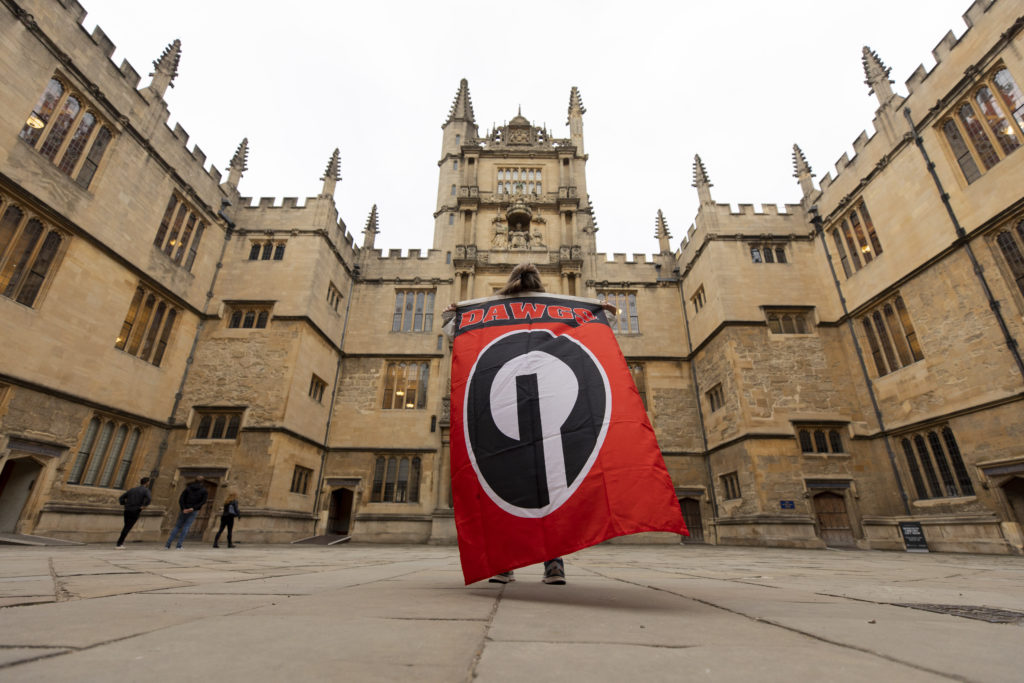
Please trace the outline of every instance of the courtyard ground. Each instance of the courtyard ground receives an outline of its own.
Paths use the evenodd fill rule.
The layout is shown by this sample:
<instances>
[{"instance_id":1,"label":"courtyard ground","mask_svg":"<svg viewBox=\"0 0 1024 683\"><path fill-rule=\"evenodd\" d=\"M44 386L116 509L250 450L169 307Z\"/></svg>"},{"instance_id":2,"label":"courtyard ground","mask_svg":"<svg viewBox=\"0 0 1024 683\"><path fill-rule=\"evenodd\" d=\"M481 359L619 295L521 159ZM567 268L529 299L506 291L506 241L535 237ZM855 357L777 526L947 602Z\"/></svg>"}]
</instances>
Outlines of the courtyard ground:
<instances>
[{"instance_id":1,"label":"courtyard ground","mask_svg":"<svg viewBox=\"0 0 1024 683\"><path fill-rule=\"evenodd\" d=\"M540 565L516 571L515 583L463 585L455 547L364 545L211 547L192 543L179 552L156 545L49 547L0 546L0 681L218 681L485 681L876 681L1022 681L1024 672L1024 557L691 546L602 545L566 557L567 586L542 585Z\"/></svg>"}]
</instances>

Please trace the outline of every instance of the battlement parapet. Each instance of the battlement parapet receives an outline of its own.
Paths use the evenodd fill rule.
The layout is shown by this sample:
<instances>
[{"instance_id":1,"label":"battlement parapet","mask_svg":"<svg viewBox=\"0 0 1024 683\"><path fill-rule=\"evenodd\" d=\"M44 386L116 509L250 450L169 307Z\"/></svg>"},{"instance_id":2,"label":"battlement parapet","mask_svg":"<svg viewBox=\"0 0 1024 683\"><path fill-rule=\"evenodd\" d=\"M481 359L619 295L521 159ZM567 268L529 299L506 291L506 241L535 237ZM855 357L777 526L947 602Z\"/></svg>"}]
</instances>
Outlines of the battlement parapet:
<instances>
[{"instance_id":1,"label":"battlement parapet","mask_svg":"<svg viewBox=\"0 0 1024 683\"><path fill-rule=\"evenodd\" d=\"M612 263L624 265L640 265L649 263L647 254L643 253L633 253L631 260L626 258L628 254L616 252L612 254L610 259L606 252L597 252L595 256L601 263ZM653 255L650 262L653 263Z\"/></svg>"}]
</instances>

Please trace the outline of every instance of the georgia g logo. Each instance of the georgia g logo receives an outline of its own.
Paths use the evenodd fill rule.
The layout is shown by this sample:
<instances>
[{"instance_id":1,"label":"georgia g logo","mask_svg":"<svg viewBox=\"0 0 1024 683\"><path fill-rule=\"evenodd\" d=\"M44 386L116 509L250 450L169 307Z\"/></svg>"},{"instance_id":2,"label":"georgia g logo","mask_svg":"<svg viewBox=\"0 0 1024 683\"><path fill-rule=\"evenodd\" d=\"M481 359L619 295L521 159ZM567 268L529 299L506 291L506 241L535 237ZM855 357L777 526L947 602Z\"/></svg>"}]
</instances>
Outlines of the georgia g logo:
<instances>
[{"instance_id":1,"label":"georgia g logo","mask_svg":"<svg viewBox=\"0 0 1024 683\"><path fill-rule=\"evenodd\" d=\"M606 435L611 408L611 393L606 373L592 353L576 339L544 330L510 332L492 341L480 353L468 377L463 416L467 453L481 485L493 502L512 516L542 518L560 507L574 494L595 462Z\"/></svg>"}]
</instances>

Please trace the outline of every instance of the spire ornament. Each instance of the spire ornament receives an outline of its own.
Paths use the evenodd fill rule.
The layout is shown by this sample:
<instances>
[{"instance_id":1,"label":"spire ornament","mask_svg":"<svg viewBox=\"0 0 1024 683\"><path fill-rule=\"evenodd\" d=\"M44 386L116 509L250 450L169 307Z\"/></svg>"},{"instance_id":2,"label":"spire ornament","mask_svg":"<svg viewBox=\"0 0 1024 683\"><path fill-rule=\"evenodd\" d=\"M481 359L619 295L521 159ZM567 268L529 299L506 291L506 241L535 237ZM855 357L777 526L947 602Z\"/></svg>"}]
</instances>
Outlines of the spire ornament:
<instances>
[{"instance_id":1,"label":"spire ornament","mask_svg":"<svg viewBox=\"0 0 1024 683\"><path fill-rule=\"evenodd\" d=\"M700 205L713 204L713 200L709 189L713 186L709 179L706 169L698 153L694 158L693 173L694 182L691 185L697 189Z\"/></svg>"},{"instance_id":2,"label":"spire ornament","mask_svg":"<svg viewBox=\"0 0 1024 683\"><path fill-rule=\"evenodd\" d=\"M792 156L793 158L794 172L793 176L797 179L800 185L804 199L808 199L815 189L812 178L815 176L804 155L800 147L794 143Z\"/></svg>"},{"instance_id":3,"label":"spire ornament","mask_svg":"<svg viewBox=\"0 0 1024 683\"><path fill-rule=\"evenodd\" d=\"M333 196L337 182L341 180L340 171L340 161L339 148L335 148L325 170L324 174L320 179L324 182L321 196Z\"/></svg>"},{"instance_id":4,"label":"spire ornament","mask_svg":"<svg viewBox=\"0 0 1024 683\"><path fill-rule=\"evenodd\" d=\"M168 87L173 87L173 81L178 74L178 67L181 55L181 39L176 39L167 46L159 58L153 62L154 72L148 74L153 77L149 89L162 99Z\"/></svg>"},{"instance_id":5,"label":"spire ornament","mask_svg":"<svg viewBox=\"0 0 1024 683\"><path fill-rule=\"evenodd\" d=\"M374 204L367 219L363 232L364 234L363 249L374 249L375 235L380 233L378 222L378 212L377 205Z\"/></svg>"},{"instance_id":6,"label":"spire ornament","mask_svg":"<svg viewBox=\"0 0 1024 683\"><path fill-rule=\"evenodd\" d=\"M247 137L242 140L237 149L228 166L229 170L228 184L237 187L242 176L247 169L248 145Z\"/></svg>"},{"instance_id":7,"label":"spire ornament","mask_svg":"<svg viewBox=\"0 0 1024 683\"><path fill-rule=\"evenodd\" d=\"M475 125L475 118L467 79L461 79L459 88L456 94L447 119L445 125L449 124L457 120L462 120Z\"/></svg>"},{"instance_id":8,"label":"spire ornament","mask_svg":"<svg viewBox=\"0 0 1024 683\"><path fill-rule=\"evenodd\" d=\"M867 46L862 48L862 62L865 74L865 82L869 87L869 94L875 94L880 105L884 105L894 96L890 84L894 82L888 77L892 69L885 66L878 54Z\"/></svg>"},{"instance_id":9,"label":"spire ornament","mask_svg":"<svg viewBox=\"0 0 1024 683\"><path fill-rule=\"evenodd\" d=\"M572 143L577 149L577 154L584 155L583 142L583 122L582 117L586 110L582 103L581 96L578 87L572 86L570 94L567 125L570 127L570 139Z\"/></svg>"},{"instance_id":10,"label":"spire ornament","mask_svg":"<svg viewBox=\"0 0 1024 683\"><path fill-rule=\"evenodd\" d=\"M655 236L658 240L660 253L669 253L671 250L670 243L671 235L668 228L668 224L660 207L657 212L656 223L656 229Z\"/></svg>"}]
</instances>

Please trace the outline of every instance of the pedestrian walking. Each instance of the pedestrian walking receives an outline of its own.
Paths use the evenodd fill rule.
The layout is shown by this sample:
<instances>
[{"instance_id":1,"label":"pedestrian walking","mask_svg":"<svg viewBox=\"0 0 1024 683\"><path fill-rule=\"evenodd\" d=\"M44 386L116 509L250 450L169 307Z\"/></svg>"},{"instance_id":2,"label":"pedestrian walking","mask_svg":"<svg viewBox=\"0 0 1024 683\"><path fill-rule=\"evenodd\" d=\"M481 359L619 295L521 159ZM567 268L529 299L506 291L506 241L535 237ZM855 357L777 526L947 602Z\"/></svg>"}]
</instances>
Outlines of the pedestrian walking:
<instances>
[{"instance_id":1,"label":"pedestrian walking","mask_svg":"<svg viewBox=\"0 0 1024 683\"><path fill-rule=\"evenodd\" d=\"M228 548L233 548L232 536L234 521L240 517L240 513L236 494L230 493L224 501L223 510L221 517L220 527L217 532L213 544L213 548L218 548L220 535L226 528Z\"/></svg>"},{"instance_id":2,"label":"pedestrian walking","mask_svg":"<svg viewBox=\"0 0 1024 683\"><path fill-rule=\"evenodd\" d=\"M177 536L176 549L182 549L184 540L189 530L197 517L199 509L206 503L208 494L204 484L204 476L197 476L194 481L186 486L179 498L180 512L165 546L168 550Z\"/></svg>"},{"instance_id":3,"label":"pedestrian walking","mask_svg":"<svg viewBox=\"0 0 1024 683\"><path fill-rule=\"evenodd\" d=\"M137 521L143 508L151 503L152 497L148 485L150 480L147 476L140 479L140 485L128 490L119 497L119 502L124 508L123 517L124 521L122 530L116 544L116 548L121 549L125 548L124 544L126 537Z\"/></svg>"}]
</instances>

